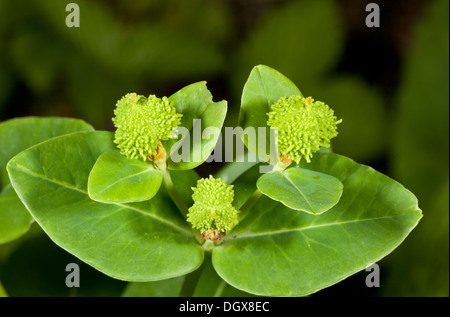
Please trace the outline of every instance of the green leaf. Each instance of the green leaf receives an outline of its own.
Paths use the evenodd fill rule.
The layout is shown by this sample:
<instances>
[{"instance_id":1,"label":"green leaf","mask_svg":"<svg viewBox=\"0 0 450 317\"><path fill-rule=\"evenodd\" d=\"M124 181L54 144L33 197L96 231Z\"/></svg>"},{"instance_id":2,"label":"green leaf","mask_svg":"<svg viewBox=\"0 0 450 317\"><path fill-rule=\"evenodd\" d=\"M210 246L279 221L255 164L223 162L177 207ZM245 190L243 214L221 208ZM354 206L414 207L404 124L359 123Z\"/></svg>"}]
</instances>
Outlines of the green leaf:
<instances>
[{"instance_id":1,"label":"green leaf","mask_svg":"<svg viewBox=\"0 0 450 317\"><path fill-rule=\"evenodd\" d=\"M180 126L184 128L187 133L179 135L177 139L172 139L162 142L168 154L168 169L181 170L191 169L203 163L209 156L213 150L218 139L227 111L227 101L213 102L211 94L206 86L206 82L198 82L185 87L168 98L173 102L177 112L183 114ZM211 135L203 130L209 127L215 130ZM195 118L199 120L194 124Z\"/></svg>"},{"instance_id":2,"label":"green leaf","mask_svg":"<svg viewBox=\"0 0 450 317\"><path fill-rule=\"evenodd\" d=\"M29 227L33 220L26 209L9 184L10 182L6 167L7 162L18 153L36 144L53 137L79 131L89 131L94 129L91 126L83 121L75 119L27 117L5 121L0 124L0 179L1 187L5 189L0 196L0 243L5 243L13 240L19 237L28 231Z\"/></svg>"},{"instance_id":3,"label":"green leaf","mask_svg":"<svg viewBox=\"0 0 450 317\"><path fill-rule=\"evenodd\" d=\"M129 159L116 150L103 154L99 157L90 173L88 181L88 192L91 199L102 202L114 202L119 203L145 201L151 199L158 191L162 182L162 175L160 171L155 170L151 162L145 162L135 159Z\"/></svg>"},{"instance_id":4,"label":"green leaf","mask_svg":"<svg viewBox=\"0 0 450 317\"><path fill-rule=\"evenodd\" d=\"M263 174L257 181L257 187L262 193L271 198L282 203L286 206L292 209L298 210L317 215L326 211L338 203L343 191L343 185L338 179L332 176L317 172L305 169L293 167L289 168L282 172L275 172Z\"/></svg>"},{"instance_id":5,"label":"green leaf","mask_svg":"<svg viewBox=\"0 0 450 317\"><path fill-rule=\"evenodd\" d=\"M245 85L243 90L241 106L239 117L239 125L245 131L246 128L255 129L256 135L256 139L259 140L258 127L266 127L266 144L259 144L256 146L256 140L249 142L248 137L242 136L244 143L250 151L258 155L262 161L270 162L271 158L268 152L270 148L270 129L267 125L268 117L267 115L270 111L270 106L276 102L282 97L296 95L303 96L298 89L289 79L277 71L264 65L260 65L253 68ZM264 152L262 147L266 147Z\"/></svg>"},{"instance_id":6,"label":"green leaf","mask_svg":"<svg viewBox=\"0 0 450 317\"><path fill-rule=\"evenodd\" d=\"M241 221L224 239L223 244L213 249L213 264L217 272L226 282L239 289L259 295L282 296L298 296L310 294L336 283L378 261L393 251L406 237L417 224L422 215L415 196L401 185L393 180L369 167L358 164L347 158L333 154L316 154L310 164L303 163L300 167L331 175L339 179L345 187L340 202L327 212L320 215L312 215L292 210L264 196L250 209Z\"/></svg>"},{"instance_id":7,"label":"green leaf","mask_svg":"<svg viewBox=\"0 0 450 317\"><path fill-rule=\"evenodd\" d=\"M26 208L22 203L11 185L7 185L1 193L0 198L0 244L11 241L21 236L28 231L29 227L33 223L33 219Z\"/></svg>"},{"instance_id":8,"label":"green leaf","mask_svg":"<svg viewBox=\"0 0 450 317\"><path fill-rule=\"evenodd\" d=\"M165 190L161 189L153 199L145 202L122 204L107 204L93 201L88 197L87 186L89 174L99 156L106 152L114 150L113 134L108 132L83 132L55 138L24 151L12 159L8 164L8 171L14 188L34 218L53 241L61 247L93 267L114 278L131 281L150 281L170 278L188 273L199 267L203 259L203 252L189 227L172 202Z\"/></svg>"},{"instance_id":9,"label":"green leaf","mask_svg":"<svg viewBox=\"0 0 450 317\"><path fill-rule=\"evenodd\" d=\"M53 137L80 131L89 131L93 130L92 126L81 120L75 119L40 117L26 117L5 121L0 124L0 167L1 185L4 187L9 184L9 178L6 169L7 162L18 153L34 145Z\"/></svg>"}]
</instances>

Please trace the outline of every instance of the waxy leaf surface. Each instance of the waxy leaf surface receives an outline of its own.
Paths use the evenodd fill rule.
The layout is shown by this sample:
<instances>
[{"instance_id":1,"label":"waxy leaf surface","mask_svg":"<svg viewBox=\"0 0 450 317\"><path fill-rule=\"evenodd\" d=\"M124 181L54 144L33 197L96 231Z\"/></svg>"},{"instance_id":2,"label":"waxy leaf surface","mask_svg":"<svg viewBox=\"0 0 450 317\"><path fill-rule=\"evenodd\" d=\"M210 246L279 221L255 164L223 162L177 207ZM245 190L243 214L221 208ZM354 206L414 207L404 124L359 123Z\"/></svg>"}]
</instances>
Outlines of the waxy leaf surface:
<instances>
[{"instance_id":1,"label":"waxy leaf surface","mask_svg":"<svg viewBox=\"0 0 450 317\"><path fill-rule=\"evenodd\" d=\"M293 95L302 96L298 88L286 77L277 71L267 66L260 65L253 68L245 85L243 90L239 120L239 125L243 130L242 139L249 150L258 155L261 160L268 162L276 163L277 157L277 152L274 158L270 157L269 148L270 150L270 129L267 124L268 118L267 113L269 113L271 105L275 103L282 97L293 96ZM244 135L247 128L254 129L257 140L252 140L248 135ZM265 128L265 138L261 137L258 128Z\"/></svg>"},{"instance_id":2,"label":"waxy leaf surface","mask_svg":"<svg viewBox=\"0 0 450 317\"><path fill-rule=\"evenodd\" d=\"M148 200L155 196L161 186L162 180L162 175L160 171L155 170L151 162L137 159L130 159L123 155L119 151L115 150L101 155L96 162L89 176L88 185L88 191L91 199L102 202L115 202L119 203L130 202L136 202Z\"/></svg>"},{"instance_id":3,"label":"waxy leaf surface","mask_svg":"<svg viewBox=\"0 0 450 317\"><path fill-rule=\"evenodd\" d=\"M6 243L18 238L28 231L33 219L10 185L9 177L7 173L6 166L7 162L18 153L34 145L54 137L66 134L82 131L93 131L93 127L81 120L64 118L40 117L26 117L5 121L0 124L0 186L3 190L0 196L0 243Z\"/></svg>"},{"instance_id":4,"label":"waxy leaf surface","mask_svg":"<svg viewBox=\"0 0 450 317\"><path fill-rule=\"evenodd\" d=\"M89 173L100 155L106 152L114 150L113 134L108 132L83 132L55 138L24 151L9 162L8 169L13 187L34 218L53 241L61 247L102 272L114 278L131 281L150 281L170 278L186 274L198 268L203 260L203 252L189 227L163 188L151 201L123 204L119 203L109 204L94 201L89 198L87 188Z\"/></svg>"},{"instance_id":5,"label":"waxy leaf surface","mask_svg":"<svg viewBox=\"0 0 450 317\"><path fill-rule=\"evenodd\" d=\"M227 101L213 102L211 93L206 86L206 82L198 82L185 87L168 98L173 102L177 112L182 114L178 138L162 141L168 155L168 169L181 170L191 169L203 163L209 156L213 150L218 139L227 111Z\"/></svg>"},{"instance_id":6,"label":"waxy leaf surface","mask_svg":"<svg viewBox=\"0 0 450 317\"><path fill-rule=\"evenodd\" d=\"M228 283L237 288L253 294L275 296L300 296L310 294L336 283L378 261L393 251L406 237L417 224L422 215L416 197L399 183L369 167L358 164L347 158L333 154L321 154L317 153L310 164L304 163L300 167L331 175L339 179L344 184L344 190L341 198L335 206L323 214L313 215L291 209L263 195L243 218L239 224L225 237L223 243L213 250L213 265L220 276ZM255 181L259 177L258 173L254 173Z\"/></svg>"},{"instance_id":7,"label":"waxy leaf surface","mask_svg":"<svg viewBox=\"0 0 450 317\"><path fill-rule=\"evenodd\" d=\"M341 182L336 178L332 176L302 168L293 167L281 172L275 172L263 174L257 181L257 187L262 193L271 198L282 203L292 209L304 211L313 214L320 214L328 210L338 202L342 194L343 186Z\"/></svg>"}]
</instances>

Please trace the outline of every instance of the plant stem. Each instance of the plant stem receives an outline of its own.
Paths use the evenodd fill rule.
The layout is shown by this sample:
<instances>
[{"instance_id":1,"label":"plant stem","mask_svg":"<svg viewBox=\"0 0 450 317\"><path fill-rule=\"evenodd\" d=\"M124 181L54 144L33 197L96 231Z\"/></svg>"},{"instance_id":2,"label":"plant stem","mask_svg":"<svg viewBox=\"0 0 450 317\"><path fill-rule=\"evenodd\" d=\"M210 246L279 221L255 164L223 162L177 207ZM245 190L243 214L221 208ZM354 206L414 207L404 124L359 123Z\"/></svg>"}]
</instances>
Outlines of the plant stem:
<instances>
[{"instance_id":1,"label":"plant stem","mask_svg":"<svg viewBox=\"0 0 450 317\"><path fill-rule=\"evenodd\" d=\"M163 175L163 180L165 187L178 209L185 219L187 219L188 209L184 201L176 189L172 181L169 171L166 171L168 170L160 168L162 169L160 169ZM198 230L193 229L193 233L197 241L201 244L202 244L206 241L201 238L201 234L198 231Z\"/></svg>"},{"instance_id":2,"label":"plant stem","mask_svg":"<svg viewBox=\"0 0 450 317\"><path fill-rule=\"evenodd\" d=\"M188 210L188 208L176 189L172 181L169 171L160 169L163 175L163 180L166 188L169 194L175 203L181 213L185 219L187 218Z\"/></svg>"},{"instance_id":3,"label":"plant stem","mask_svg":"<svg viewBox=\"0 0 450 317\"><path fill-rule=\"evenodd\" d=\"M259 199L263 194L262 193L257 187L256 189L246 202L243 205L240 209L239 221L242 220L245 214ZM279 162L278 164L274 165L271 172L282 172L291 164L282 164Z\"/></svg>"},{"instance_id":4,"label":"plant stem","mask_svg":"<svg viewBox=\"0 0 450 317\"><path fill-rule=\"evenodd\" d=\"M259 199L262 195L262 192L257 188L249 198L243 205L240 209L239 217L239 221L242 220L246 213Z\"/></svg>"},{"instance_id":5,"label":"plant stem","mask_svg":"<svg viewBox=\"0 0 450 317\"><path fill-rule=\"evenodd\" d=\"M247 151L243 156L242 160L228 163L218 171L215 175L216 178L221 178L225 180L227 184L231 184L237 179L244 173L254 166L260 163L258 159L254 162L249 161L248 156L249 156Z\"/></svg>"}]
</instances>

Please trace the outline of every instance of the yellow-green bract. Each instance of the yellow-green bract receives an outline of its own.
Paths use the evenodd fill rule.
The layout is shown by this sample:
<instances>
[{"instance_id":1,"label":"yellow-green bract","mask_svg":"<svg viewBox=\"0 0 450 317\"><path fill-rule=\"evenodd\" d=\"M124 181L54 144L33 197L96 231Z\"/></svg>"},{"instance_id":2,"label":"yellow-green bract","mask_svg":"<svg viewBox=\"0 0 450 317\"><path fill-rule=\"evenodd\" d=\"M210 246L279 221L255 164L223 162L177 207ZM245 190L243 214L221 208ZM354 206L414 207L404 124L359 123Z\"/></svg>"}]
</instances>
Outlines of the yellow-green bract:
<instances>
[{"instance_id":1,"label":"yellow-green bract","mask_svg":"<svg viewBox=\"0 0 450 317\"><path fill-rule=\"evenodd\" d=\"M267 124L273 128L278 128L278 143L279 151L298 164L303 156L308 163L314 152L318 151L321 147L329 147L331 139L337 135L337 126L342 120L338 120L334 115L334 111L321 101L316 102L310 97L305 98L300 96L291 96L281 98L271 106L271 112L267 113L269 118Z\"/></svg>"},{"instance_id":2,"label":"yellow-green bract","mask_svg":"<svg viewBox=\"0 0 450 317\"><path fill-rule=\"evenodd\" d=\"M166 97L161 98L151 95L147 98L143 96L133 93L129 93L123 97L118 101L114 112L115 116L113 121L117 129L115 133L115 142L122 153L131 159L139 158L145 161L148 157L153 155L159 140L168 140L171 136L172 131L180 124L181 114L177 114L172 102Z\"/></svg>"},{"instance_id":3,"label":"yellow-green bract","mask_svg":"<svg viewBox=\"0 0 450 317\"><path fill-rule=\"evenodd\" d=\"M194 192L193 195L194 204L189 210L187 221L191 223L194 228L200 229L203 231L214 229L224 232L228 231L238 223L238 218L237 218L239 211L234 208L232 204L234 197L233 185L227 185L223 179L216 179L211 176L209 178L205 178L198 180L196 188L192 188Z\"/></svg>"}]
</instances>

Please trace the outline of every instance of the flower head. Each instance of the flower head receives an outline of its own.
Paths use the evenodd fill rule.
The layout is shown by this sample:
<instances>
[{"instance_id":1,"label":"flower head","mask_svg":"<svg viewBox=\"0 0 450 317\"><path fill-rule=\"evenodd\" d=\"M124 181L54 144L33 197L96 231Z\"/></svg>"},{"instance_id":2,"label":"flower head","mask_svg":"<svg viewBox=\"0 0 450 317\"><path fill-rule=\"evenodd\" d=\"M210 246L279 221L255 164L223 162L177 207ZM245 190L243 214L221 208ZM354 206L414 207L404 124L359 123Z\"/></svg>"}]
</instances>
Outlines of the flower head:
<instances>
[{"instance_id":1,"label":"flower head","mask_svg":"<svg viewBox=\"0 0 450 317\"><path fill-rule=\"evenodd\" d=\"M322 147L329 147L331 139L337 135L337 125L343 121L338 119L334 116L334 111L321 101L315 101L310 97L305 98L301 96L292 96L288 97L283 97L271 106L271 111L267 114L269 118L267 123L270 127L278 129L278 145L280 153L284 161L294 160L298 165L302 157L310 163L312 155Z\"/></svg>"},{"instance_id":2,"label":"flower head","mask_svg":"<svg viewBox=\"0 0 450 317\"><path fill-rule=\"evenodd\" d=\"M237 218L239 211L235 209L232 205L234 197L233 185L227 185L223 179L214 179L211 175L209 178L205 178L198 180L196 188L192 188L194 192L193 195L194 204L189 210L187 221L191 223L193 227L199 229L204 232L211 230L225 233L227 231L233 228L238 222L238 218Z\"/></svg>"},{"instance_id":3,"label":"flower head","mask_svg":"<svg viewBox=\"0 0 450 317\"><path fill-rule=\"evenodd\" d=\"M115 142L123 154L132 159L139 158L145 160L152 156L160 140L166 140L170 138L172 132L180 123L181 114L177 114L172 102L166 97L161 98L151 95L147 98L143 96L133 93L129 93L120 99L117 103L114 112L115 116L113 121L117 129L115 133Z\"/></svg>"}]
</instances>

